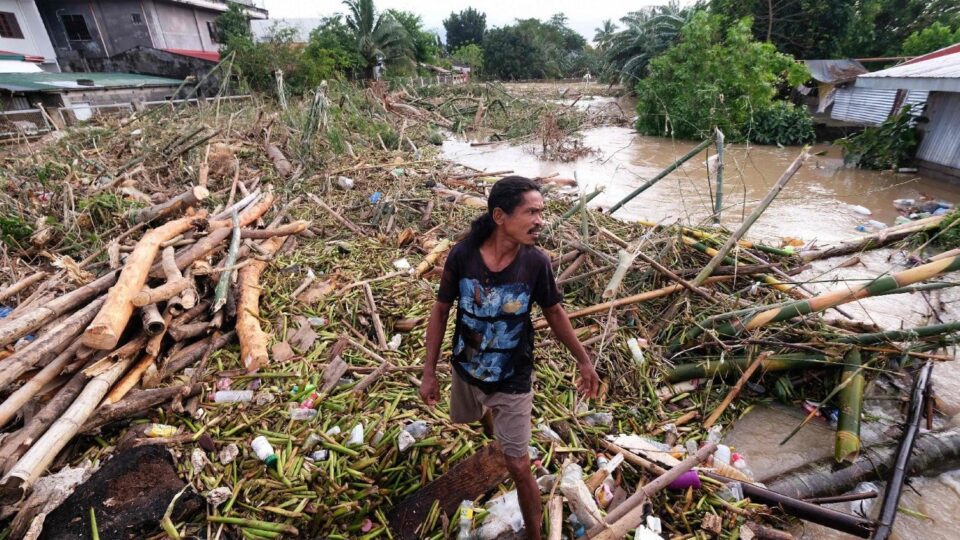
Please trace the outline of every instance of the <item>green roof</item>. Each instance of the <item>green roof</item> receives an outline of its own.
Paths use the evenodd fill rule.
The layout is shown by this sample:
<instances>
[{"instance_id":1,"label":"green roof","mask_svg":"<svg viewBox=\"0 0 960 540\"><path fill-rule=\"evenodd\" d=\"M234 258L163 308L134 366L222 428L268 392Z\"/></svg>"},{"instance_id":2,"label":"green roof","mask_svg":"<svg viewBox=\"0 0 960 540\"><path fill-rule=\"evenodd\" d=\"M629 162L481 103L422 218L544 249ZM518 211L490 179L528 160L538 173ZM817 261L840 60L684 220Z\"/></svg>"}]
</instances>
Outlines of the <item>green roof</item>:
<instances>
[{"instance_id":1,"label":"green roof","mask_svg":"<svg viewBox=\"0 0 960 540\"><path fill-rule=\"evenodd\" d=\"M45 73L0 73L0 89L12 92L34 92L38 91L59 92L79 89L149 87L168 86L178 86L184 81L177 79L128 73L91 73L81 72ZM92 81L93 84L79 84L78 80Z\"/></svg>"}]
</instances>

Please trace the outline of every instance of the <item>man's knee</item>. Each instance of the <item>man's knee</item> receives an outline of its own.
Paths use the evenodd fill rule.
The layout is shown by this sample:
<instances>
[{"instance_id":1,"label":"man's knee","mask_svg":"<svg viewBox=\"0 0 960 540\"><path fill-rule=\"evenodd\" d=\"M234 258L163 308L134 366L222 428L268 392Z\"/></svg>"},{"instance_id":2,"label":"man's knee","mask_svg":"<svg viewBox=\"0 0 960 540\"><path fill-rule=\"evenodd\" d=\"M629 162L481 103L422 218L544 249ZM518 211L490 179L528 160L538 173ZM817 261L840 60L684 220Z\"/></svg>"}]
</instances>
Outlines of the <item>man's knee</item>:
<instances>
[{"instance_id":1,"label":"man's knee","mask_svg":"<svg viewBox=\"0 0 960 540\"><path fill-rule=\"evenodd\" d=\"M515 481L520 478L525 478L532 475L530 467L531 463L528 455L517 457L504 455L505 459L506 467L510 475Z\"/></svg>"}]
</instances>

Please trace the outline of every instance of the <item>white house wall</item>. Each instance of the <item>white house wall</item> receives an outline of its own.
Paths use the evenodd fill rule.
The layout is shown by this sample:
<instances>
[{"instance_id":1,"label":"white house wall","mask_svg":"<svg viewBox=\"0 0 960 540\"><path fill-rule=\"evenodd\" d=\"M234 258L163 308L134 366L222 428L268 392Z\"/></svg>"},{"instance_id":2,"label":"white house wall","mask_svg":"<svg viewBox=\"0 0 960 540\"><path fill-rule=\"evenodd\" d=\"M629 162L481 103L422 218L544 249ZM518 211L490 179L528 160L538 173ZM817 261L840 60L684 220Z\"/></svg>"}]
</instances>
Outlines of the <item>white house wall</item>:
<instances>
[{"instance_id":1,"label":"white house wall","mask_svg":"<svg viewBox=\"0 0 960 540\"><path fill-rule=\"evenodd\" d=\"M34 0L0 0L0 11L14 13L25 39L0 38L0 49L21 54L41 56L44 58L44 69L48 71L58 71L56 60L56 53L46 31Z\"/></svg>"}]
</instances>

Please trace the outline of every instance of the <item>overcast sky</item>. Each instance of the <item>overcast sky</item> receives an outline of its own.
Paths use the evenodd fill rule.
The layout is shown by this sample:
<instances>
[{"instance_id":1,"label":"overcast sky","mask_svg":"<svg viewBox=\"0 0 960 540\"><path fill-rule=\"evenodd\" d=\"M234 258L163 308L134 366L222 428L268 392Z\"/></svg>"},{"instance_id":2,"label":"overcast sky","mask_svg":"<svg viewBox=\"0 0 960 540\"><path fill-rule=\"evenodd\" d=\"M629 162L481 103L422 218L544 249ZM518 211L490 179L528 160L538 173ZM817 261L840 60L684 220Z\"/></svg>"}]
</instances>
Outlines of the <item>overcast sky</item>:
<instances>
[{"instance_id":1,"label":"overcast sky","mask_svg":"<svg viewBox=\"0 0 960 540\"><path fill-rule=\"evenodd\" d=\"M605 19L612 19L615 23L626 13L650 5L664 4L668 0L554 0L549 2L514 0L464 0L432 1L374 0L378 10L393 8L415 12L422 16L425 29L438 32L444 38L442 21L452 12L458 12L470 6L486 14L487 28L509 24L518 18L536 18L544 20L559 12L566 14L569 26L585 37L588 41L592 41L595 28L600 26ZM270 18L302 18L327 16L337 12L345 12L345 6L338 0L262 0L269 12Z\"/></svg>"}]
</instances>

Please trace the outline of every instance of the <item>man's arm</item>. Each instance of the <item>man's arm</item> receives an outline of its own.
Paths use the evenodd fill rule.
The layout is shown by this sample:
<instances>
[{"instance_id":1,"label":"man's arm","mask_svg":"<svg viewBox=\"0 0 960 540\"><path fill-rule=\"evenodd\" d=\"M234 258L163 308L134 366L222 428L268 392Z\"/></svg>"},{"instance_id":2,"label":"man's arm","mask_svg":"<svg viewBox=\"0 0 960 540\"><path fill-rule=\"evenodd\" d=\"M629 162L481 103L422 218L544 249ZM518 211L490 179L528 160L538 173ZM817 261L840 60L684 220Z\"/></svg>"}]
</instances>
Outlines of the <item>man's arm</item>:
<instances>
[{"instance_id":1,"label":"man's arm","mask_svg":"<svg viewBox=\"0 0 960 540\"><path fill-rule=\"evenodd\" d=\"M452 304L436 301L432 307L426 331L426 353L421 380L420 395L426 405L431 406L435 405L439 399L439 389L436 377L436 368L438 361L450 311Z\"/></svg>"},{"instance_id":2,"label":"man's arm","mask_svg":"<svg viewBox=\"0 0 960 540\"><path fill-rule=\"evenodd\" d=\"M566 313L561 304L557 303L550 307L543 309L543 314L551 329L557 337L570 351L576 359L580 374L580 379L577 384L578 390L588 398L596 396L599 390L599 378L591 361L585 349L577 337Z\"/></svg>"}]
</instances>

